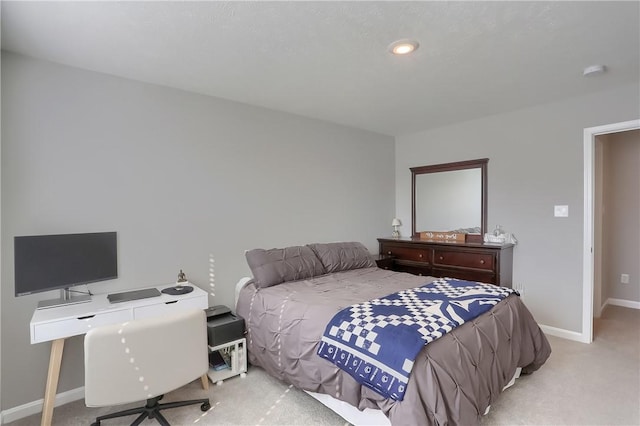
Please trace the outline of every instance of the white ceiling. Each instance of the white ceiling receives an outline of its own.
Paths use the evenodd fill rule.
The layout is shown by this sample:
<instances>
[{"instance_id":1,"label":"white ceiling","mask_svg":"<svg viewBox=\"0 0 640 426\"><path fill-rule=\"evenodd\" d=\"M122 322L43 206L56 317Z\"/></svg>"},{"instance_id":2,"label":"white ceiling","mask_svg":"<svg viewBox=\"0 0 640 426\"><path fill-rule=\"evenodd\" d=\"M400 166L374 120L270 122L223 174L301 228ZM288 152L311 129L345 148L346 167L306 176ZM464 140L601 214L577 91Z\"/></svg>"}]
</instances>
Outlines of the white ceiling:
<instances>
[{"instance_id":1,"label":"white ceiling","mask_svg":"<svg viewBox=\"0 0 640 426\"><path fill-rule=\"evenodd\" d=\"M640 80L640 2L336 2L23 2L1 1L2 49L77 67L242 102L391 135L399 135L624 85ZM401 38L414 38L421 46L411 57L393 57L387 50L389 43ZM601 76L586 78L581 75L584 66L604 63L609 70Z\"/></svg>"}]
</instances>

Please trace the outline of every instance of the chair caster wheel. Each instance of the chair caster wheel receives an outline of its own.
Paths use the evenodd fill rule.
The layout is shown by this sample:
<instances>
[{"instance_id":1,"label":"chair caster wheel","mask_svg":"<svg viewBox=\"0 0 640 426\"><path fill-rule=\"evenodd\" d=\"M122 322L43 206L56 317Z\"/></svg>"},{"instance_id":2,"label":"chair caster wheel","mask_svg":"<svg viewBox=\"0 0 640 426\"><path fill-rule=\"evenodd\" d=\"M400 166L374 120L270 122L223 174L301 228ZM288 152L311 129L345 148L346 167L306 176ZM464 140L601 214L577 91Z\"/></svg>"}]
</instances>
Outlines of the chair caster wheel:
<instances>
[{"instance_id":1,"label":"chair caster wheel","mask_svg":"<svg viewBox=\"0 0 640 426\"><path fill-rule=\"evenodd\" d=\"M210 403L206 402L208 403L203 403L201 406L201 411L205 412L209 410L211 407Z\"/></svg>"}]
</instances>

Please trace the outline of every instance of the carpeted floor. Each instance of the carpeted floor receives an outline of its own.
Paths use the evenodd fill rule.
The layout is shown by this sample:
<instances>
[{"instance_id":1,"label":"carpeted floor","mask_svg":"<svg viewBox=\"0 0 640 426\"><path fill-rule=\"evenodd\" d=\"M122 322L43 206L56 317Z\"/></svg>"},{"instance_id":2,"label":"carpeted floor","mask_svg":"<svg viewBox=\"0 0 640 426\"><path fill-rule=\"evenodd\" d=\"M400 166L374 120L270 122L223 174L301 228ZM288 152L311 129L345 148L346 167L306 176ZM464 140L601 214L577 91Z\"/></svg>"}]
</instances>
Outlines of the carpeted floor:
<instances>
[{"instance_id":1,"label":"carpeted floor","mask_svg":"<svg viewBox=\"0 0 640 426\"><path fill-rule=\"evenodd\" d=\"M534 374L521 377L514 386L506 390L493 405L489 414L482 419L482 425L636 425L640 423L640 310L609 306L595 323L594 343L588 345L548 336L553 352L546 364ZM226 380L221 386L212 385L208 392L213 408L204 414L198 406L184 407L162 412L172 425L346 425L344 420L303 392L268 376L261 368L251 367L246 378L238 377ZM99 415L139 405L95 409L85 407L81 400L55 408L53 425L88 425ZM162 402L186 399L202 398L205 394L198 380L166 396ZM40 424L40 415L34 415L8 424L8 426L35 426ZM130 417L125 420L105 421L104 426L129 424L134 418ZM142 425L153 425L155 421L147 420Z\"/></svg>"},{"instance_id":2,"label":"carpeted floor","mask_svg":"<svg viewBox=\"0 0 640 426\"><path fill-rule=\"evenodd\" d=\"M506 390L492 406L490 413L482 419L482 425L516 425L520 424L545 425L640 425L640 310L609 305L594 325L594 340L590 345L548 336L553 351L550 358L540 370L517 381L515 386Z\"/></svg>"}]
</instances>

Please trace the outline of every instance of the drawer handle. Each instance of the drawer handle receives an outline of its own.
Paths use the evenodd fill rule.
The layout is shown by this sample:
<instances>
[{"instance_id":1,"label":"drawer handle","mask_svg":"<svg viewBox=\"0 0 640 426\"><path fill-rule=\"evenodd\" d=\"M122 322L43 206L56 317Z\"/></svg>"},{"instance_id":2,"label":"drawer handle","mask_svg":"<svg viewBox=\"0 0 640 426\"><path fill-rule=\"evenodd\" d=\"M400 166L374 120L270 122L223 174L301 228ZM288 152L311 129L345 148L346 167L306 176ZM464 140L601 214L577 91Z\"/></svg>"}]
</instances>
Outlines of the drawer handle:
<instances>
[{"instance_id":1,"label":"drawer handle","mask_svg":"<svg viewBox=\"0 0 640 426\"><path fill-rule=\"evenodd\" d=\"M81 317L76 318L79 320L81 320L90 319L96 316L95 315L94 313L93 315L89 315Z\"/></svg>"},{"instance_id":2,"label":"drawer handle","mask_svg":"<svg viewBox=\"0 0 640 426\"><path fill-rule=\"evenodd\" d=\"M439 256L439 260L443 260L443 256Z\"/></svg>"},{"instance_id":3,"label":"drawer handle","mask_svg":"<svg viewBox=\"0 0 640 426\"><path fill-rule=\"evenodd\" d=\"M387 254L390 255L393 253L390 251L388 251Z\"/></svg>"},{"instance_id":4,"label":"drawer handle","mask_svg":"<svg viewBox=\"0 0 640 426\"><path fill-rule=\"evenodd\" d=\"M485 260L481 259L483 260L480 260L480 264L485 264Z\"/></svg>"},{"instance_id":5,"label":"drawer handle","mask_svg":"<svg viewBox=\"0 0 640 426\"><path fill-rule=\"evenodd\" d=\"M179 302L176 300L171 301L165 302L165 304L171 304Z\"/></svg>"},{"instance_id":6,"label":"drawer handle","mask_svg":"<svg viewBox=\"0 0 640 426\"><path fill-rule=\"evenodd\" d=\"M424 256L421 254L419 254L419 258L422 258Z\"/></svg>"}]
</instances>

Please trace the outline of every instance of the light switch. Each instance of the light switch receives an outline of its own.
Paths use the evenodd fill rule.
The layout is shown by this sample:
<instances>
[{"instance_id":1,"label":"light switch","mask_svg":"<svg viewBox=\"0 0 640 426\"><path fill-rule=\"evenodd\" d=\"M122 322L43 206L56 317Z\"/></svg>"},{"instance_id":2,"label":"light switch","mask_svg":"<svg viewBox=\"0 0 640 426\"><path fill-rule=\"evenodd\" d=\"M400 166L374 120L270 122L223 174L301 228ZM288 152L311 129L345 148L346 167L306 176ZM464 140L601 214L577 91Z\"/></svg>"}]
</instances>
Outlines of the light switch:
<instances>
[{"instance_id":1,"label":"light switch","mask_svg":"<svg viewBox=\"0 0 640 426\"><path fill-rule=\"evenodd\" d=\"M557 217L568 217L568 205L555 205L554 208L554 216Z\"/></svg>"}]
</instances>

